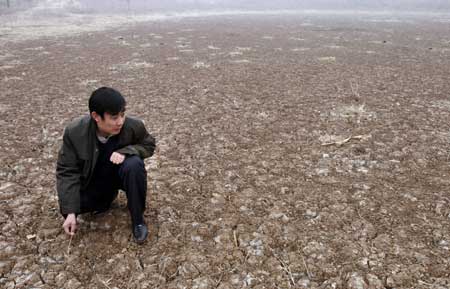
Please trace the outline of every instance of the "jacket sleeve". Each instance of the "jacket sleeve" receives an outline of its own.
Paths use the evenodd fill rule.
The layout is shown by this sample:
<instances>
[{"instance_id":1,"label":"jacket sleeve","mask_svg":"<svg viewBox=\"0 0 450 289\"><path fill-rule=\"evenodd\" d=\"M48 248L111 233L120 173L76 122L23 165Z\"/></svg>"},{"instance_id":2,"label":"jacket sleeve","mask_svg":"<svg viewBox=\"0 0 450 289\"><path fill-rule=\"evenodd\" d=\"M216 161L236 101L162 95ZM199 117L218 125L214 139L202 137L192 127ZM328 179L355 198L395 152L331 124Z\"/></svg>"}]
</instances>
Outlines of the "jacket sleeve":
<instances>
[{"instance_id":1,"label":"jacket sleeve","mask_svg":"<svg viewBox=\"0 0 450 289\"><path fill-rule=\"evenodd\" d=\"M62 214L79 213L80 211L80 199L81 177L81 171L77 164L77 156L73 145L66 129L64 133L62 146L59 152L56 170L57 187L58 197L60 208Z\"/></svg>"},{"instance_id":2,"label":"jacket sleeve","mask_svg":"<svg viewBox=\"0 0 450 289\"><path fill-rule=\"evenodd\" d=\"M116 151L116 152L127 155L137 155L144 159L152 156L154 152L156 145L155 138L149 134L145 127L144 123L138 120L135 132L135 136L136 140L135 144L129 145L122 148Z\"/></svg>"}]
</instances>

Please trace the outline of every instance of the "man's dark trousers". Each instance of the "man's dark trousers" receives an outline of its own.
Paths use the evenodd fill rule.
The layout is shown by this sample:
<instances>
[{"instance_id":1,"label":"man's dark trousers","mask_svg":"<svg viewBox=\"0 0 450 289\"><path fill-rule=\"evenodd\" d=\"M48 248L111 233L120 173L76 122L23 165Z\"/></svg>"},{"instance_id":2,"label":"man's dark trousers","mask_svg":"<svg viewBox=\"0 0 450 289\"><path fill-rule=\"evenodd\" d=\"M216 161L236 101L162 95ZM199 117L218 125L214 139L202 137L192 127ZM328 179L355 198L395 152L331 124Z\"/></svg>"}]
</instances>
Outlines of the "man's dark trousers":
<instances>
[{"instance_id":1,"label":"man's dark trousers","mask_svg":"<svg viewBox=\"0 0 450 289\"><path fill-rule=\"evenodd\" d=\"M143 216L146 202L147 182L147 174L143 160L137 156L127 156L122 164L118 165L112 164L109 160L110 154L108 151L103 157L101 152L95 168L93 179L85 190L81 192L81 213L107 210L118 194L118 189L125 190L128 201L128 205L133 225L144 223Z\"/></svg>"}]
</instances>

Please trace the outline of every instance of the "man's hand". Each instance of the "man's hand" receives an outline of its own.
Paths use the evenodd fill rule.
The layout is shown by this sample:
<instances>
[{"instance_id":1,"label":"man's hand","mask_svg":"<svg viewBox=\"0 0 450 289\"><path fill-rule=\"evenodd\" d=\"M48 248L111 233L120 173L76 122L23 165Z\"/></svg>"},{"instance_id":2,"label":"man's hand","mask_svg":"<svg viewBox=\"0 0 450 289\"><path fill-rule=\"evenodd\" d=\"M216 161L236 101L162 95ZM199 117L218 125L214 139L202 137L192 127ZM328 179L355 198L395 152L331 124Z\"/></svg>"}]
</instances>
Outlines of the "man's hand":
<instances>
[{"instance_id":1,"label":"man's hand","mask_svg":"<svg viewBox=\"0 0 450 289\"><path fill-rule=\"evenodd\" d=\"M77 226L76 215L72 213L73 214L68 214L68 215L64 222L63 226L64 230L67 234L72 236L75 235L75 230L76 232Z\"/></svg>"},{"instance_id":2,"label":"man's hand","mask_svg":"<svg viewBox=\"0 0 450 289\"><path fill-rule=\"evenodd\" d=\"M125 155L115 152L111 154L110 160L111 162L118 165L119 164L121 164L125 159Z\"/></svg>"}]
</instances>

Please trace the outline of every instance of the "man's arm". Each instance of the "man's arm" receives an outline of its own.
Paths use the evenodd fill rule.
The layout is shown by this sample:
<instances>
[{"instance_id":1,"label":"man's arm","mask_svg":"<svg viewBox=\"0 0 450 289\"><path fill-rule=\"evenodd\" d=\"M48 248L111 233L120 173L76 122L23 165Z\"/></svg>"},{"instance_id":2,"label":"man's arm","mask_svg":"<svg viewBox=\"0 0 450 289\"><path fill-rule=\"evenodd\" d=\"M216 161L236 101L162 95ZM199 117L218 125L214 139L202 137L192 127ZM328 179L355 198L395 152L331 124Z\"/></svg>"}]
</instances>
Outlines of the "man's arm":
<instances>
[{"instance_id":1,"label":"man's arm","mask_svg":"<svg viewBox=\"0 0 450 289\"><path fill-rule=\"evenodd\" d=\"M62 146L59 152L56 170L57 187L58 197L61 213L66 214L78 213L80 210L80 200L81 174L80 169L77 164L78 159L74 148L69 136L67 128L64 133Z\"/></svg>"},{"instance_id":2,"label":"man's arm","mask_svg":"<svg viewBox=\"0 0 450 289\"><path fill-rule=\"evenodd\" d=\"M138 121L136 132L136 136L137 140L136 144L126 146L116 151L118 153L125 155L137 155L144 159L153 155L156 146L155 142L155 138L149 134L145 127L144 122Z\"/></svg>"}]
</instances>

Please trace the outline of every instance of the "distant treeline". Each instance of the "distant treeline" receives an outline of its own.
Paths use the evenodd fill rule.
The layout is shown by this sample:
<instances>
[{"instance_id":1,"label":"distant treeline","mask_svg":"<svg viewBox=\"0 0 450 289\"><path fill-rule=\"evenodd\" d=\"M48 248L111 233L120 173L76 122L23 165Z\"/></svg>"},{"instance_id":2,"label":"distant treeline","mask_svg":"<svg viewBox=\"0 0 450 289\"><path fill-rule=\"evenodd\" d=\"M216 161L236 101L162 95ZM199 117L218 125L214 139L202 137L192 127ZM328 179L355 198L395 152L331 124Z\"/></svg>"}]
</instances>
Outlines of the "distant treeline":
<instances>
[{"instance_id":1,"label":"distant treeline","mask_svg":"<svg viewBox=\"0 0 450 289\"><path fill-rule=\"evenodd\" d=\"M32 6L33 0L0 0L0 7L5 8L11 8L24 7L28 7Z\"/></svg>"}]
</instances>

